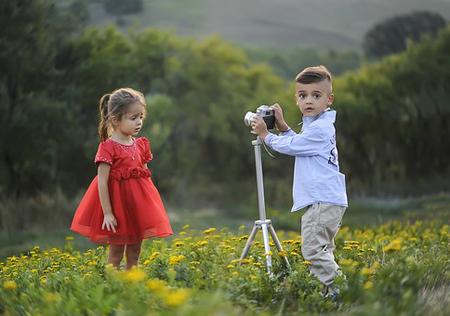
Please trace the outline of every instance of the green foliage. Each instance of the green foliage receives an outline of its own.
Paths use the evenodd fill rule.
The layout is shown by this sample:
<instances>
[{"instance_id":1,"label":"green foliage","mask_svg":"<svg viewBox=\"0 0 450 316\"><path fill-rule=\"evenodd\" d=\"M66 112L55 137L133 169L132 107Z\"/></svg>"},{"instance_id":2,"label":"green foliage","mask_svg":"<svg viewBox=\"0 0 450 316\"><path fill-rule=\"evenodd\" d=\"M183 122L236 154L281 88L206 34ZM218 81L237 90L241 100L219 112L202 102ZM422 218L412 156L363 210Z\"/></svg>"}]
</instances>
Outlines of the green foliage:
<instances>
[{"instance_id":1,"label":"green foliage","mask_svg":"<svg viewBox=\"0 0 450 316\"><path fill-rule=\"evenodd\" d=\"M71 236L67 236L64 248L43 249L35 247L19 256L11 256L0 263L0 310L5 313L17 314L74 315L97 314L124 314L139 315L147 313L162 315L209 315L219 312L229 315L287 315L333 313L345 315L369 315L373 314L394 315L415 313L443 315L449 302L449 285L450 280L448 256L449 226L435 222L417 222L411 223L392 222L369 229L351 229L343 226L336 238L335 257L347 279L337 276L335 283L341 290L339 301L335 303L320 296L321 283L308 272L310 263L301 256L301 236L295 233L279 233L284 252L272 252L274 278L266 274L264 247L259 233L246 258L238 259L248 237L242 226L236 234L225 229L210 228L201 232L193 230L186 225L177 237L171 240L155 240L144 243L139 268L126 271L118 271L105 264L106 248L100 247L82 253L74 249ZM289 271L283 263L283 256L287 256L293 269Z\"/></svg>"},{"instance_id":2,"label":"green foliage","mask_svg":"<svg viewBox=\"0 0 450 316\"><path fill-rule=\"evenodd\" d=\"M401 52L405 50L409 41L417 41L426 34L434 35L447 24L446 20L441 14L424 11L416 11L409 14L395 16L379 23L372 28L365 34L363 46L366 56L379 58L387 55Z\"/></svg>"},{"instance_id":3,"label":"green foliage","mask_svg":"<svg viewBox=\"0 0 450 316\"><path fill-rule=\"evenodd\" d=\"M211 206L219 208L255 205L256 197L252 136L242 122L244 113L262 104L281 103L290 126L295 126L302 117L294 103L292 78L300 68L311 63L325 63L336 73L356 67L361 60L358 54L298 49L279 59L279 70L290 78L288 82L275 74L269 66L252 62L245 52L214 36L200 41L177 37L173 33L150 29L125 35L112 26L100 29L92 28L76 34L79 18L74 16L68 3L58 8L50 1L37 1L28 6L19 1L2 3L0 54L0 110L1 129L0 144L0 190L2 194L28 195L43 191L53 192L59 185L71 195L86 187L96 172L92 161L98 142L96 137L98 101L103 94L125 85L143 91L149 104L149 114L142 134L150 138L155 158L151 164L154 179L164 198L178 206ZM448 61L449 31L445 30L436 39L426 38L403 53L336 78L334 88L338 113L337 127L342 166L352 192L395 193L427 192L447 189L449 138L440 136L448 129L449 109L445 101L448 96L449 68ZM266 197L273 207L289 207L291 202L292 158L278 155L276 161L264 155ZM261 60L273 56L276 64L278 53L270 51L253 51L250 55Z\"/></svg>"},{"instance_id":4,"label":"green foliage","mask_svg":"<svg viewBox=\"0 0 450 316\"><path fill-rule=\"evenodd\" d=\"M337 76L349 70L353 70L358 68L362 62L362 56L356 51L337 51L332 49L316 48L311 47L307 48L300 47L288 49L258 48L247 48L246 51L250 59L259 62L266 62L272 67L275 73L285 78L289 81L293 81L293 78L303 69L312 65L326 65L328 69L332 72L333 76Z\"/></svg>"}]
</instances>

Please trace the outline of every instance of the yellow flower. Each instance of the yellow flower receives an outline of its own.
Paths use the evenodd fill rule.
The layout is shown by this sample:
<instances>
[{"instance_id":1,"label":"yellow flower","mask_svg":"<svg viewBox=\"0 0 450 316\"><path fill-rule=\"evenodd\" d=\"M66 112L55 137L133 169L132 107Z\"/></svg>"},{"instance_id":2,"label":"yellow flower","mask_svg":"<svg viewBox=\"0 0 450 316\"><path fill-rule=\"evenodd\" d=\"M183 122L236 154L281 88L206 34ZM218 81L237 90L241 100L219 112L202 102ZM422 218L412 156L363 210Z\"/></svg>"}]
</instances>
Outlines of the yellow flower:
<instances>
[{"instance_id":1,"label":"yellow flower","mask_svg":"<svg viewBox=\"0 0 450 316\"><path fill-rule=\"evenodd\" d=\"M182 229L185 230L189 228L190 226L191 225L187 224L183 226Z\"/></svg>"},{"instance_id":2,"label":"yellow flower","mask_svg":"<svg viewBox=\"0 0 450 316\"><path fill-rule=\"evenodd\" d=\"M351 259L344 259L346 258L339 260L339 264L343 266L354 267L356 267L358 264L359 263Z\"/></svg>"},{"instance_id":3,"label":"yellow flower","mask_svg":"<svg viewBox=\"0 0 450 316\"><path fill-rule=\"evenodd\" d=\"M131 269L126 271L122 273L122 278L127 281L133 283L137 283L142 281L145 279L146 275L144 271L138 268L133 268Z\"/></svg>"},{"instance_id":4,"label":"yellow flower","mask_svg":"<svg viewBox=\"0 0 450 316\"><path fill-rule=\"evenodd\" d=\"M3 283L3 288L7 290L13 290L17 289L17 285L15 281L9 280L8 280Z\"/></svg>"},{"instance_id":5,"label":"yellow flower","mask_svg":"<svg viewBox=\"0 0 450 316\"><path fill-rule=\"evenodd\" d=\"M202 247L207 245L208 243L209 242L205 240L201 240L194 244L194 247Z\"/></svg>"},{"instance_id":6,"label":"yellow flower","mask_svg":"<svg viewBox=\"0 0 450 316\"><path fill-rule=\"evenodd\" d=\"M164 301L166 305L171 307L175 307L179 306L183 304L189 299L190 295L190 291L186 289L176 289L172 291L171 291L165 295L164 300Z\"/></svg>"},{"instance_id":7,"label":"yellow flower","mask_svg":"<svg viewBox=\"0 0 450 316\"><path fill-rule=\"evenodd\" d=\"M287 255L288 254L284 251L281 251L277 254L281 257L286 257Z\"/></svg>"},{"instance_id":8,"label":"yellow flower","mask_svg":"<svg viewBox=\"0 0 450 316\"><path fill-rule=\"evenodd\" d=\"M210 228L208 229L203 231L204 234L210 234L216 231L216 228Z\"/></svg>"},{"instance_id":9,"label":"yellow flower","mask_svg":"<svg viewBox=\"0 0 450 316\"><path fill-rule=\"evenodd\" d=\"M147 288L152 291L155 292L161 292L166 290L166 286L164 281L157 279L150 279L146 284Z\"/></svg>"},{"instance_id":10,"label":"yellow flower","mask_svg":"<svg viewBox=\"0 0 450 316\"><path fill-rule=\"evenodd\" d=\"M175 247L179 247L184 246L184 242L181 241L177 241L174 243Z\"/></svg>"},{"instance_id":11,"label":"yellow flower","mask_svg":"<svg viewBox=\"0 0 450 316\"><path fill-rule=\"evenodd\" d=\"M74 237L72 236L69 236L65 237L65 240L68 241L73 241L74 239Z\"/></svg>"},{"instance_id":12,"label":"yellow flower","mask_svg":"<svg viewBox=\"0 0 450 316\"><path fill-rule=\"evenodd\" d=\"M392 240L387 246L383 247L383 251L388 252L393 251L397 251L401 249L402 244L402 240L398 238Z\"/></svg>"},{"instance_id":13,"label":"yellow flower","mask_svg":"<svg viewBox=\"0 0 450 316\"><path fill-rule=\"evenodd\" d=\"M169 264L171 265L175 265L182 261L182 260L186 258L185 257L184 255L180 255L176 256L173 256L169 257Z\"/></svg>"},{"instance_id":14,"label":"yellow flower","mask_svg":"<svg viewBox=\"0 0 450 316\"><path fill-rule=\"evenodd\" d=\"M309 262L311 261L305 260L303 262L304 265L309 266L313 263Z\"/></svg>"},{"instance_id":15,"label":"yellow flower","mask_svg":"<svg viewBox=\"0 0 450 316\"><path fill-rule=\"evenodd\" d=\"M364 283L363 288L367 290L372 288L373 287L373 283L372 281L368 281Z\"/></svg>"}]
</instances>

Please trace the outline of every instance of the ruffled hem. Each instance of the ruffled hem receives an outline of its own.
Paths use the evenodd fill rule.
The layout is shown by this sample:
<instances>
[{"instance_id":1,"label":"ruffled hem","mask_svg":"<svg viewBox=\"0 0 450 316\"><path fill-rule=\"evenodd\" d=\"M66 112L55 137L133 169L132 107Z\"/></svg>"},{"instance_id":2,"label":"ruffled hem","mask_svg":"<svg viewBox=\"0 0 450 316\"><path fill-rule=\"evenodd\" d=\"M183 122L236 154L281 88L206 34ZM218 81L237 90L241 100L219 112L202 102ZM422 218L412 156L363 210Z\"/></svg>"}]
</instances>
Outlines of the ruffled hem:
<instances>
[{"instance_id":1,"label":"ruffled hem","mask_svg":"<svg viewBox=\"0 0 450 316\"><path fill-rule=\"evenodd\" d=\"M134 244L138 243L145 239L154 238L164 238L173 235L173 231L154 231L154 229L149 229L145 230L141 236L131 235L119 235L112 232L105 231L105 234L92 233L91 228L86 226L76 225L72 225L71 230L81 235L90 239L93 243L100 244L111 244L115 245Z\"/></svg>"}]
</instances>

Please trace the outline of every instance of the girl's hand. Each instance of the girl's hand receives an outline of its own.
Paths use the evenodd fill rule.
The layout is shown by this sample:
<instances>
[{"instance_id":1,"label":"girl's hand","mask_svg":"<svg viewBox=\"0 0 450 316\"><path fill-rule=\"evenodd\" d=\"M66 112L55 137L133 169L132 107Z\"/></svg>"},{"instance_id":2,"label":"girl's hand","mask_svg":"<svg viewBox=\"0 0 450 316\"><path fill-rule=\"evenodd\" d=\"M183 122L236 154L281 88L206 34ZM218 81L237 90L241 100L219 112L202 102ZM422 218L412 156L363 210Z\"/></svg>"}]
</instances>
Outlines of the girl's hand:
<instances>
[{"instance_id":1,"label":"girl's hand","mask_svg":"<svg viewBox=\"0 0 450 316\"><path fill-rule=\"evenodd\" d=\"M260 116L256 115L255 116L252 121L252 123L251 125L254 132L263 139L268 135L268 131L267 126L263 119Z\"/></svg>"},{"instance_id":2,"label":"girl's hand","mask_svg":"<svg viewBox=\"0 0 450 316\"><path fill-rule=\"evenodd\" d=\"M112 213L108 214L105 214L102 226L102 230L106 228L109 231L113 231L115 234L116 232L115 226L117 226L117 222L116 219Z\"/></svg>"},{"instance_id":3,"label":"girl's hand","mask_svg":"<svg viewBox=\"0 0 450 316\"><path fill-rule=\"evenodd\" d=\"M281 107L277 102L270 107L274 110L275 118L275 122L276 126L279 131L283 132L289 129L289 127L285 121L284 119L283 112Z\"/></svg>"}]
</instances>

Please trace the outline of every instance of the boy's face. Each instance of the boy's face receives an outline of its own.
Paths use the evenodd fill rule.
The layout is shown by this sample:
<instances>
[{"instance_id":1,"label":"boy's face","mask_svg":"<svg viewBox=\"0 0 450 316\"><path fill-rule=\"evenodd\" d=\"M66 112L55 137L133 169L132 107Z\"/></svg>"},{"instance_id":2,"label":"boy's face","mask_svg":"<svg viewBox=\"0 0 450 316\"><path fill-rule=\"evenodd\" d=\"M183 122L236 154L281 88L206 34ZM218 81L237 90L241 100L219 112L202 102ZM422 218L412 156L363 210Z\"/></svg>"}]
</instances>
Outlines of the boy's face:
<instances>
[{"instance_id":1,"label":"boy's face","mask_svg":"<svg viewBox=\"0 0 450 316\"><path fill-rule=\"evenodd\" d=\"M307 84L299 83L297 82L295 87L296 93L296 102L300 110L304 116L314 116L321 113L332 104L334 97L332 93L331 84L328 80L324 80L319 82Z\"/></svg>"}]
</instances>

